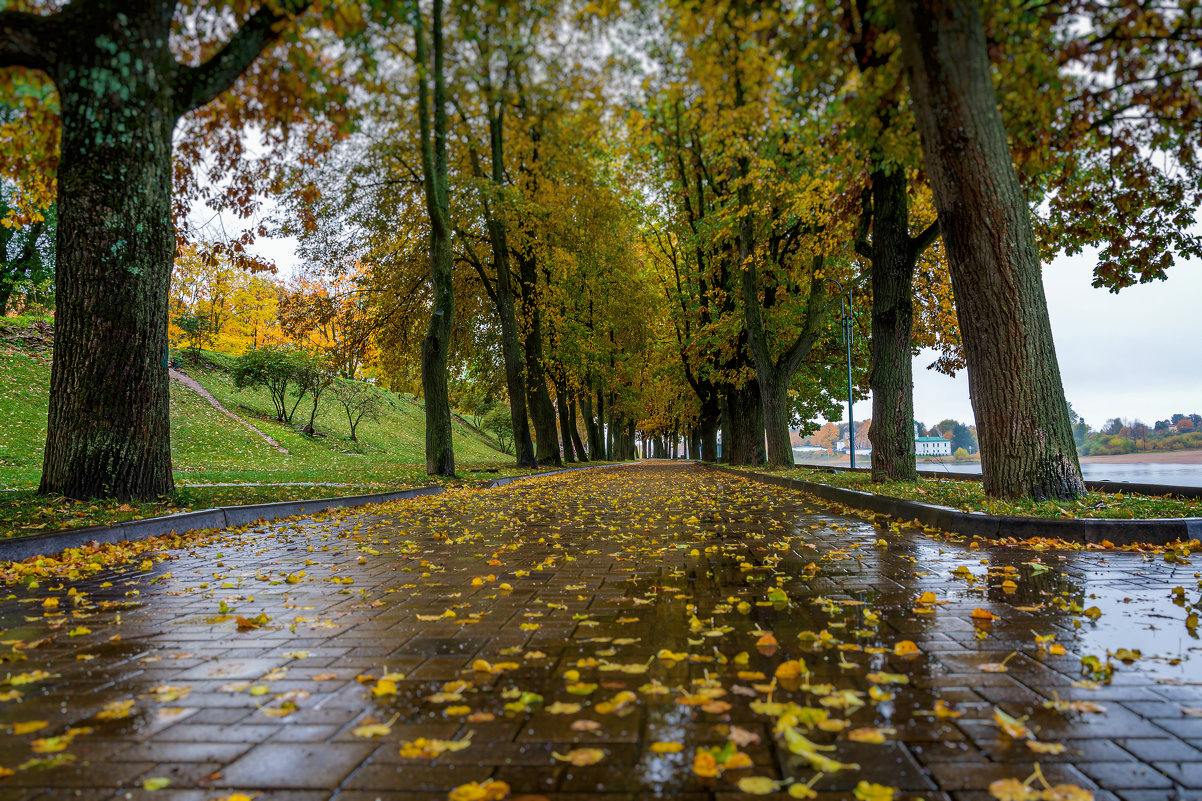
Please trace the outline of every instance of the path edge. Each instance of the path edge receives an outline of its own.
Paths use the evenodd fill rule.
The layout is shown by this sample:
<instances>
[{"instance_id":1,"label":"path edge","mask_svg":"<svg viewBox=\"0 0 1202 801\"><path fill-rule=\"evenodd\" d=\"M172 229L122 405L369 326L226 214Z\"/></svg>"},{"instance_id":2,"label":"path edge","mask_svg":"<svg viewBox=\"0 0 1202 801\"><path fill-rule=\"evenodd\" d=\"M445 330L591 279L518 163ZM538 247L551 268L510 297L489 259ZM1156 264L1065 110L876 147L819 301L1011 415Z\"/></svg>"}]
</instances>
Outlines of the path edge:
<instances>
[{"instance_id":1,"label":"path edge","mask_svg":"<svg viewBox=\"0 0 1202 801\"><path fill-rule=\"evenodd\" d=\"M109 543L137 540L171 534L183 534L199 530L218 530L238 527L261 521L268 522L304 514L314 514L337 508L350 508L443 493L444 488L435 484L411 489L362 495L217 507L114 524L66 530L0 540L0 563L8 561L17 562L36 556L49 556L70 548L82 547L90 542ZM493 489L518 481L584 470L627 466L630 462L561 469L540 473L495 479L485 484L484 489Z\"/></svg>"},{"instance_id":2,"label":"path edge","mask_svg":"<svg viewBox=\"0 0 1202 801\"><path fill-rule=\"evenodd\" d=\"M915 520L925 526L960 535L994 540L1007 538L1024 539L1043 537L1090 544L1100 544L1105 541L1117 545L1149 544L1160 545L1202 538L1202 517L1112 520L1018 517L1002 516L961 510L769 474L698 462L713 470L810 494L822 499L888 516L900 522Z\"/></svg>"}]
</instances>

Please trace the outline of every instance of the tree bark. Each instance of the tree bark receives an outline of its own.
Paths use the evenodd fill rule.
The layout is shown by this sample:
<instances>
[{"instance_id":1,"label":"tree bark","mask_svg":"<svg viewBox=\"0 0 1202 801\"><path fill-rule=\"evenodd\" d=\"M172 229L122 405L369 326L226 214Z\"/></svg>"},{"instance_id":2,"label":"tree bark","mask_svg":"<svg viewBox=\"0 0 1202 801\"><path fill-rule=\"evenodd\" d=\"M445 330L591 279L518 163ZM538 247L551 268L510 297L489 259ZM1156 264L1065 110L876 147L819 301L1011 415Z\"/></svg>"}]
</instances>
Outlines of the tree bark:
<instances>
[{"instance_id":1,"label":"tree bark","mask_svg":"<svg viewBox=\"0 0 1202 801\"><path fill-rule=\"evenodd\" d=\"M913 388L911 338L913 321L912 285L918 253L909 233L908 197L905 171L899 168L891 171L879 170L872 174L872 242L870 248L872 292L870 389L872 394L872 424L868 435L872 445L871 472L873 481L893 480L912 481L917 480L913 426Z\"/></svg>"},{"instance_id":2,"label":"tree bark","mask_svg":"<svg viewBox=\"0 0 1202 801\"><path fill-rule=\"evenodd\" d=\"M432 14L433 70L428 65L420 8L414 9L414 25L418 67L418 99L423 173L427 209L431 224L430 237L430 254L433 306L427 332L421 347L421 365L426 424L425 439L426 468L429 475L453 475L455 470L447 375L450 341L454 315L453 268L446 147L446 95L443 63L442 0L434 0ZM434 85L432 109L429 97L428 74L431 70Z\"/></svg>"},{"instance_id":3,"label":"tree bark","mask_svg":"<svg viewBox=\"0 0 1202 801\"><path fill-rule=\"evenodd\" d=\"M1049 321L1029 209L1016 176L994 90L983 25L977 4L960 0L896 0L897 17L924 154L947 253L981 448L985 492L996 498L1072 499L1084 492Z\"/></svg>"},{"instance_id":4,"label":"tree bark","mask_svg":"<svg viewBox=\"0 0 1202 801\"><path fill-rule=\"evenodd\" d=\"M757 379L746 380L742 387L730 387L726 395L730 431L729 446L727 462L733 465L759 465L765 462L764 423L764 408L761 396L761 389Z\"/></svg>"}]
</instances>

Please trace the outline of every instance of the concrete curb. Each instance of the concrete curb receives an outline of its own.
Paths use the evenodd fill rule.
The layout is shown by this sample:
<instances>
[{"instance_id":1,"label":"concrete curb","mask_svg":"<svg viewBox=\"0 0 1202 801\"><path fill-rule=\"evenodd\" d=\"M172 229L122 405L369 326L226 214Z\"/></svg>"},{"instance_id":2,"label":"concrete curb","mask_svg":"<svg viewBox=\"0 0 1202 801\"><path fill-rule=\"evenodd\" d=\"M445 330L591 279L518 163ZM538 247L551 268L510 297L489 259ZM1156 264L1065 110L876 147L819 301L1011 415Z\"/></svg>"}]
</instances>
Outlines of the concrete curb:
<instances>
[{"instance_id":1,"label":"concrete curb","mask_svg":"<svg viewBox=\"0 0 1202 801\"><path fill-rule=\"evenodd\" d=\"M1061 539L1066 541L1099 544L1105 541L1118 545L1142 543L1160 545L1202 537L1202 518L1178 518L1129 520L1057 519L997 516L922 503L779 476L703 463L709 469L803 492L831 501L889 516L898 521L916 520L921 524L951 533L992 539L1044 537Z\"/></svg>"},{"instance_id":2,"label":"concrete curb","mask_svg":"<svg viewBox=\"0 0 1202 801\"><path fill-rule=\"evenodd\" d=\"M1085 481L1086 487L1091 491L1113 493L1133 493L1152 496L1170 496L1183 499L1195 499L1202 498L1202 487L1195 487L1115 481ZM982 476L978 473L954 473L949 471L927 470L918 470L917 474L924 478L962 480L981 480ZM808 464L797 465L811 469L861 473L870 473L870 468L854 468Z\"/></svg>"},{"instance_id":3,"label":"concrete curb","mask_svg":"<svg viewBox=\"0 0 1202 801\"><path fill-rule=\"evenodd\" d=\"M219 507L110 525L67 530L23 537L0 540L0 561L21 561L33 556L54 554L69 548L78 548L90 542L107 543L136 540L173 533L178 534L207 529L224 529L244 526L260 520L269 521L305 514L314 514L334 508L349 508L442 493L445 488L438 486L428 486L406 490L364 495ZM485 489L497 488L516 481L584 470L626 466L631 462L571 468L491 480L485 485Z\"/></svg>"}]
</instances>

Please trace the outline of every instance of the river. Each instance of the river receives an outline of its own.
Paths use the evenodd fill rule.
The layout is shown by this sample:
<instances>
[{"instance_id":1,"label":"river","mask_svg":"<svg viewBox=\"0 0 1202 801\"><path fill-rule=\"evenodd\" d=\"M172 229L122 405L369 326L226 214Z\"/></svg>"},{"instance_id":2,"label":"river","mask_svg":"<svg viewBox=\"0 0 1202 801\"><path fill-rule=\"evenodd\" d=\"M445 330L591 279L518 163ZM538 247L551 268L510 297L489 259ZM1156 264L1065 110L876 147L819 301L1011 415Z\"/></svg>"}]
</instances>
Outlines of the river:
<instances>
[{"instance_id":1,"label":"river","mask_svg":"<svg viewBox=\"0 0 1202 801\"><path fill-rule=\"evenodd\" d=\"M1202 487L1202 464L1148 463L1085 463L1081 465L1084 479L1090 481L1128 482L1190 487ZM944 471L961 474L980 474L980 466L977 462L964 464L921 462L917 466L921 470ZM848 462L828 461L819 462L805 461L804 455L798 453L798 464L819 467L846 467ZM857 467L868 467L869 457L857 453Z\"/></svg>"}]
</instances>

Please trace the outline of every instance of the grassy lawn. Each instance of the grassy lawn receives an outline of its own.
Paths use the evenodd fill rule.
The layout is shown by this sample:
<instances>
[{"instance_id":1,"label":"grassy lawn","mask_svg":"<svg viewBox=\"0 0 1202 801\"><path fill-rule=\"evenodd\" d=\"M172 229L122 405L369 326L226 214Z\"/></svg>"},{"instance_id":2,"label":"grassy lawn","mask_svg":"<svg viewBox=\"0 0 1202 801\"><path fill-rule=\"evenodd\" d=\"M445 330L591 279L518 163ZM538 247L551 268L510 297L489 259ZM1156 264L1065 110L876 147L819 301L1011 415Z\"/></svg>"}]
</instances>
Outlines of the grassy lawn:
<instances>
[{"instance_id":1,"label":"grassy lawn","mask_svg":"<svg viewBox=\"0 0 1202 801\"><path fill-rule=\"evenodd\" d=\"M332 397L322 399L315 429L326 436L308 437L297 429L308 421L309 402L303 400L295 415L295 427L275 422L270 399L263 391L236 391L226 371L232 358L221 354L204 353L198 366L185 354L177 355L185 370L229 409L272 437L291 453L283 455L250 430L223 415L190 389L171 382L171 436L176 493L151 503L78 501L33 495L39 479L46 428L50 368L49 349L24 341L0 341L0 490L0 538L134 519L216 506L360 494L432 484L480 485L492 478L522 474L488 436L456 418L454 441L459 476L451 480L427 477L424 462L424 412L418 399L381 391L387 402L378 422L364 419L357 431L359 442L351 442L345 413ZM14 320L7 320L7 331L15 329Z\"/></svg>"},{"instance_id":2,"label":"grassy lawn","mask_svg":"<svg viewBox=\"0 0 1202 801\"><path fill-rule=\"evenodd\" d=\"M786 475L791 478L970 511L1007 516L1058 518L1085 518L1120 519L1202 517L1202 501L1121 493L1090 492L1076 501L1005 501L986 497L981 482L972 480L920 478L917 482L889 482L873 483L868 473L798 467L789 469L759 467L747 469Z\"/></svg>"}]
</instances>

